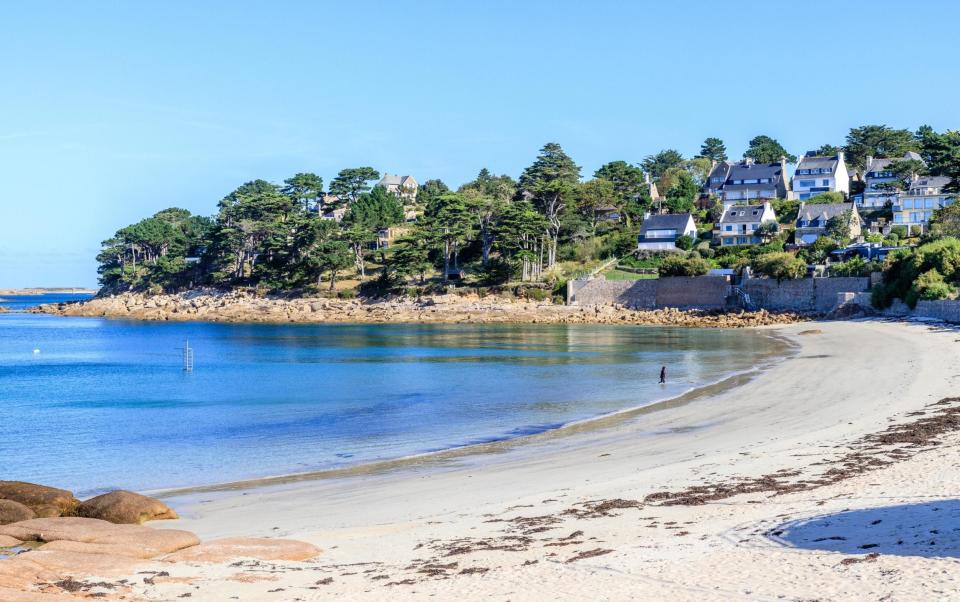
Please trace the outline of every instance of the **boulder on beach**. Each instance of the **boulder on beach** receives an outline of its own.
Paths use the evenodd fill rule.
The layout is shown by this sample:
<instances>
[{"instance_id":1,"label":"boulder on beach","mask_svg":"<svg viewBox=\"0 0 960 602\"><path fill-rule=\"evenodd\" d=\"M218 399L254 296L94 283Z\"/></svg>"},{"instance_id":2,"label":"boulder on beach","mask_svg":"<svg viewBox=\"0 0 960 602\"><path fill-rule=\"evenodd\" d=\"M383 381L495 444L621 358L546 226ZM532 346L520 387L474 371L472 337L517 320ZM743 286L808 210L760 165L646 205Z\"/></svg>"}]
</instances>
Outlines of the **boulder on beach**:
<instances>
[{"instance_id":1,"label":"boulder on beach","mask_svg":"<svg viewBox=\"0 0 960 602\"><path fill-rule=\"evenodd\" d=\"M0 535L0 548L8 548L18 546L22 544L20 540L7 535Z\"/></svg>"},{"instance_id":2,"label":"boulder on beach","mask_svg":"<svg viewBox=\"0 0 960 602\"><path fill-rule=\"evenodd\" d=\"M29 508L39 517L74 516L80 503L70 491L35 484L17 481L0 481L0 499L12 500Z\"/></svg>"},{"instance_id":3,"label":"boulder on beach","mask_svg":"<svg viewBox=\"0 0 960 602\"><path fill-rule=\"evenodd\" d=\"M0 525L18 522L36 518L36 513L30 508L21 503L12 500L4 499L0 499Z\"/></svg>"},{"instance_id":4,"label":"boulder on beach","mask_svg":"<svg viewBox=\"0 0 960 602\"><path fill-rule=\"evenodd\" d=\"M322 551L311 544L297 540L237 537L212 540L193 547L183 549L164 558L165 561L178 562L182 561L208 563L218 563L241 558L250 558L266 561L299 561L308 560L320 555Z\"/></svg>"},{"instance_id":5,"label":"boulder on beach","mask_svg":"<svg viewBox=\"0 0 960 602\"><path fill-rule=\"evenodd\" d=\"M0 535L7 535L22 541L51 542L70 542L91 545L83 546L60 544L50 547L47 551L79 553L101 553L136 558L147 558L169 553L198 544L200 540L191 532L169 529L154 529L138 525L120 525L97 519L75 517L33 519L0 527Z\"/></svg>"},{"instance_id":6,"label":"boulder on beach","mask_svg":"<svg viewBox=\"0 0 960 602\"><path fill-rule=\"evenodd\" d=\"M173 519L179 518L177 514L166 505L158 500L129 491L118 490L101 495L82 502L77 509L77 516L99 519L118 524L140 524L150 520Z\"/></svg>"}]
</instances>

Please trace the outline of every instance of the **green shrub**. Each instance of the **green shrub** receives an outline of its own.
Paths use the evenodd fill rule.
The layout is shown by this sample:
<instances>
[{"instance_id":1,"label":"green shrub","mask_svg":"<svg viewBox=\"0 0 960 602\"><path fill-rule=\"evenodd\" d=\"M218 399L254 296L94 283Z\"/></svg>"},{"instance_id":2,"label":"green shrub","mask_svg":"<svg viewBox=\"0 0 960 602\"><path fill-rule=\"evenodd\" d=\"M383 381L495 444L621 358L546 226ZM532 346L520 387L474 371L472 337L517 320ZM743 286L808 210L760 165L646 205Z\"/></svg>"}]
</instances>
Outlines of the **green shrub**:
<instances>
[{"instance_id":1,"label":"green shrub","mask_svg":"<svg viewBox=\"0 0 960 602\"><path fill-rule=\"evenodd\" d=\"M919 299L928 300L938 300L952 297L956 292L955 288L945 281L943 276L936 269L932 269L920 275L914 283L913 289Z\"/></svg>"},{"instance_id":2,"label":"green shrub","mask_svg":"<svg viewBox=\"0 0 960 602\"><path fill-rule=\"evenodd\" d=\"M890 235L896 235L899 241L903 239L908 238L908 230L906 226L901 225L897 225L892 227L891 226Z\"/></svg>"},{"instance_id":3,"label":"green shrub","mask_svg":"<svg viewBox=\"0 0 960 602\"><path fill-rule=\"evenodd\" d=\"M914 248L897 251L888 256L884 271L884 285L887 291L874 297L878 307L888 307L894 298L901 298L908 306L914 307L918 299L940 299L954 296L956 292L956 285L960 280L960 240L949 236Z\"/></svg>"},{"instance_id":4,"label":"green shrub","mask_svg":"<svg viewBox=\"0 0 960 602\"><path fill-rule=\"evenodd\" d=\"M526 299L529 299L537 301L542 301L547 299L551 295L547 290L539 288L528 288L524 290L523 295Z\"/></svg>"},{"instance_id":5,"label":"green shrub","mask_svg":"<svg viewBox=\"0 0 960 602\"><path fill-rule=\"evenodd\" d=\"M831 275L838 276L865 277L876 271L880 271L881 265L875 262L869 262L858 256L845 262L832 265L830 268Z\"/></svg>"},{"instance_id":6,"label":"green shrub","mask_svg":"<svg viewBox=\"0 0 960 602\"><path fill-rule=\"evenodd\" d=\"M337 291L337 297L341 299L351 299L356 298L357 294L356 289L344 289Z\"/></svg>"},{"instance_id":7,"label":"green shrub","mask_svg":"<svg viewBox=\"0 0 960 602\"><path fill-rule=\"evenodd\" d=\"M693 247L694 243L694 239L688 236L683 235L677 238L675 242L675 246L679 249L687 251Z\"/></svg>"},{"instance_id":8,"label":"green shrub","mask_svg":"<svg viewBox=\"0 0 960 602\"><path fill-rule=\"evenodd\" d=\"M774 252L761 255L755 258L751 264L755 272L765 275L771 278L775 278L779 283L786 279L796 279L804 277L807 272L807 267L805 262L790 253L784 252Z\"/></svg>"},{"instance_id":9,"label":"green shrub","mask_svg":"<svg viewBox=\"0 0 960 602\"><path fill-rule=\"evenodd\" d=\"M839 192L830 191L818 194L811 197L805 202L808 204L837 204L846 202L846 199L843 194Z\"/></svg>"},{"instance_id":10,"label":"green shrub","mask_svg":"<svg viewBox=\"0 0 960 602\"><path fill-rule=\"evenodd\" d=\"M658 269L659 276L663 277L678 276L700 276L706 274L710 269L710 264L701 258L697 257L683 257L679 255L673 255L663 260Z\"/></svg>"}]
</instances>

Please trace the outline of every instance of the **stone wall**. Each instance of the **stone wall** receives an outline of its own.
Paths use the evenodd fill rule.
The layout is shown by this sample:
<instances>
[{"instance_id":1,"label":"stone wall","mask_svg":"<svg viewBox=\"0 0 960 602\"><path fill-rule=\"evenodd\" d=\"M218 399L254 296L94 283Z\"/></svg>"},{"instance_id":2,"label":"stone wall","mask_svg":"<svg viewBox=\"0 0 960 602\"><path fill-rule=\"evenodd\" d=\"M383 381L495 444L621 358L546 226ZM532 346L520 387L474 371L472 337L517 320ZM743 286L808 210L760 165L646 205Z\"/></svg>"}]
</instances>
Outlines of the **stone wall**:
<instances>
[{"instance_id":1,"label":"stone wall","mask_svg":"<svg viewBox=\"0 0 960 602\"><path fill-rule=\"evenodd\" d=\"M730 285L725 277L711 276L701 277L677 277L656 279L649 282L657 282L655 303L657 307L688 308L692 307L713 309L725 307L727 297L730 293Z\"/></svg>"},{"instance_id":2,"label":"stone wall","mask_svg":"<svg viewBox=\"0 0 960 602\"><path fill-rule=\"evenodd\" d=\"M569 281L568 286L568 303L583 306L618 304L628 307L642 309L648 309L656 307L656 301L657 279L614 281L600 278L589 280Z\"/></svg>"},{"instance_id":3,"label":"stone wall","mask_svg":"<svg viewBox=\"0 0 960 602\"><path fill-rule=\"evenodd\" d=\"M740 286L750 297L752 302L756 307L774 311L806 311L827 312L836 307L839 293L850 292L863 292L869 290L869 278L842 277L838 278L807 278L795 280L786 280L778 284L774 279L749 279Z\"/></svg>"},{"instance_id":4,"label":"stone wall","mask_svg":"<svg viewBox=\"0 0 960 602\"><path fill-rule=\"evenodd\" d=\"M960 323L960 301L952 300L941 300L937 301L923 300L919 300L912 314L914 317L929 318L951 322Z\"/></svg>"},{"instance_id":5,"label":"stone wall","mask_svg":"<svg viewBox=\"0 0 960 602\"><path fill-rule=\"evenodd\" d=\"M694 278L666 278L630 281L609 281L602 278L580 281L571 281L568 286L568 303L584 306L618 304L633 308L723 308L732 289L724 277L705 276ZM797 280L787 280L778 284L774 279L748 279L741 287L750 296L753 307L776 311L829 312L837 306L839 294L863 292L869 289L869 278L808 278Z\"/></svg>"}]
</instances>

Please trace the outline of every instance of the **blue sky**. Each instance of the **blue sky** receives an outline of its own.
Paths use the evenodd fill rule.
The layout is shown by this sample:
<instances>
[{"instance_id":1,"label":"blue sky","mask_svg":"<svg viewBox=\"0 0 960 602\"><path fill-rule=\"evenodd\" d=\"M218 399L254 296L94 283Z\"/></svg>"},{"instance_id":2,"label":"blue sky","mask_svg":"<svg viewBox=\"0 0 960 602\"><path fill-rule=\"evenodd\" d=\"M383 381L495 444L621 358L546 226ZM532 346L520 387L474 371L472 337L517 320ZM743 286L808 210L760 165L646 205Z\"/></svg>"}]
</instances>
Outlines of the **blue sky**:
<instances>
[{"instance_id":1,"label":"blue sky","mask_svg":"<svg viewBox=\"0 0 960 602\"><path fill-rule=\"evenodd\" d=\"M633 162L668 146L692 156L706 136L721 136L732 156L739 156L752 136L763 133L777 138L795 154L828 142L839 145L850 127L873 122L912 129L926 122L938 129L956 128L960 52L948 24L958 22L960 5L952 2L914 2L908 14L898 2L569 2L432 1L428 2L90 2L5 2L0 5L0 165L0 287L95 285L97 244L120 227L172 205L211 215L219 199L242 182L257 178L279 181L298 171L315 171L327 181L342 167L370 165L383 172L411 174L421 181L439 177L453 187L472 178L481 167L517 176L546 141L558 141L589 175L604 162L621 159Z\"/></svg>"}]
</instances>

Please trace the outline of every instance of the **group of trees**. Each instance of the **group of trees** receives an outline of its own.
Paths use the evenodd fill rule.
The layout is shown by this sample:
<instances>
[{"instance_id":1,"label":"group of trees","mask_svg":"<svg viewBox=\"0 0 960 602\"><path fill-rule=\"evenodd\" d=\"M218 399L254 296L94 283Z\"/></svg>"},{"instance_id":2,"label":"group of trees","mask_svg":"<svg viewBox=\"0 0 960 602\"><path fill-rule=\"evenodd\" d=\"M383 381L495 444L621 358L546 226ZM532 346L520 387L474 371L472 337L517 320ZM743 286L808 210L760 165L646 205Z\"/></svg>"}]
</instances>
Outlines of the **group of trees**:
<instances>
[{"instance_id":1,"label":"group of trees","mask_svg":"<svg viewBox=\"0 0 960 602\"><path fill-rule=\"evenodd\" d=\"M546 144L517 180L482 169L475 179L454 190L438 179L424 181L412 203L374 184L381 174L369 166L342 169L324 190L324 180L314 173L299 173L277 184L259 180L249 181L221 199L214 217L196 216L183 209L170 208L122 229L103 243L98 258L101 283L109 289L179 289L194 286L255 286L272 290L293 290L324 285L332 289L345 272L364 283L375 279L379 286L396 287L408 281L446 280L460 276L464 267L479 280L490 283L560 278L558 264L568 260L586 261L626 253L634 248L637 229L646 211L693 212L714 162L729 158L723 140L709 136L694 157L686 158L676 149L665 149L634 164L622 160L605 163L585 180L582 168L556 143ZM914 132L870 125L851 129L842 148L824 144L819 151L829 154L844 149L850 162L861 167L867 156L900 156L909 149L919 153L926 164L906 160L894 165L905 178L926 172L960 178L960 132L937 132L925 125ZM760 134L752 139L743 155L761 163L796 159L774 138ZM939 227L960 230L960 217L945 212ZM703 263L691 263L663 268L691 273L703 270ZM384 231L403 225L401 235L385 245ZM320 218L338 209L345 211L341 221ZM660 195L655 204L648 185L655 182ZM417 222L408 225L404 216L414 211ZM703 245L684 239L683 246ZM769 237L783 238L775 228ZM711 217L701 210L700 222Z\"/></svg>"}]
</instances>

